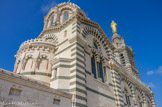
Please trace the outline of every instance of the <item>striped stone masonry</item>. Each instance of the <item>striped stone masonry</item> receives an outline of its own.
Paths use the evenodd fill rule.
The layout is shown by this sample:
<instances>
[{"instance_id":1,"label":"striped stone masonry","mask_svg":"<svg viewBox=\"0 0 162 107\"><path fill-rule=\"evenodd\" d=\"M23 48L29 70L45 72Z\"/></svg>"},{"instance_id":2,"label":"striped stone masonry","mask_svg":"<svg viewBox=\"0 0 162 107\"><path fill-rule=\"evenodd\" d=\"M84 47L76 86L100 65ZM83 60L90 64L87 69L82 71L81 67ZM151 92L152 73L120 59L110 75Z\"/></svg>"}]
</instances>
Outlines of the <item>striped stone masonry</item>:
<instances>
[{"instance_id":1,"label":"striped stone masonry","mask_svg":"<svg viewBox=\"0 0 162 107\"><path fill-rule=\"evenodd\" d=\"M74 46L72 47L71 52L71 57L72 59L70 71L70 92L75 95L74 104L77 107L86 107L87 99L86 84L86 80L85 63L85 56L84 47L80 44L76 42Z\"/></svg>"},{"instance_id":2,"label":"striped stone masonry","mask_svg":"<svg viewBox=\"0 0 162 107\"><path fill-rule=\"evenodd\" d=\"M111 71L112 79L114 85L113 86L115 97L116 102L117 106L118 107L124 107L124 103L122 93L120 82L120 77L117 71L112 68L114 67L110 67Z\"/></svg>"}]
</instances>

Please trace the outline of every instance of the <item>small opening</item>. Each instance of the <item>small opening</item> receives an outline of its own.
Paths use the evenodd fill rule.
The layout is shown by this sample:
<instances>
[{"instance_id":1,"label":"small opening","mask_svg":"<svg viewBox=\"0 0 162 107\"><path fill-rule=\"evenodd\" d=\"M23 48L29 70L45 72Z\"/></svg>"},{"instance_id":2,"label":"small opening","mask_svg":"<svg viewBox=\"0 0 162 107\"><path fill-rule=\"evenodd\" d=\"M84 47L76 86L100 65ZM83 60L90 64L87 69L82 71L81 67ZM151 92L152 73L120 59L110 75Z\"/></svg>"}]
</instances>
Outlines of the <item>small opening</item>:
<instances>
[{"instance_id":1,"label":"small opening","mask_svg":"<svg viewBox=\"0 0 162 107\"><path fill-rule=\"evenodd\" d=\"M64 37L68 36L67 35L67 30L65 30L64 33Z\"/></svg>"},{"instance_id":2,"label":"small opening","mask_svg":"<svg viewBox=\"0 0 162 107\"><path fill-rule=\"evenodd\" d=\"M58 77L57 76L57 69L56 67L54 74L54 78Z\"/></svg>"},{"instance_id":3,"label":"small opening","mask_svg":"<svg viewBox=\"0 0 162 107\"><path fill-rule=\"evenodd\" d=\"M60 105L60 99L58 99L54 98L53 103L53 104Z\"/></svg>"},{"instance_id":4,"label":"small opening","mask_svg":"<svg viewBox=\"0 0 162 107\"><path fill-rule=\"evenodd\" d=\"M9 95L14 96L20 96L21 92L21 90L13 88L11 88L9 94Z\"/></svg>"}]
</instances>

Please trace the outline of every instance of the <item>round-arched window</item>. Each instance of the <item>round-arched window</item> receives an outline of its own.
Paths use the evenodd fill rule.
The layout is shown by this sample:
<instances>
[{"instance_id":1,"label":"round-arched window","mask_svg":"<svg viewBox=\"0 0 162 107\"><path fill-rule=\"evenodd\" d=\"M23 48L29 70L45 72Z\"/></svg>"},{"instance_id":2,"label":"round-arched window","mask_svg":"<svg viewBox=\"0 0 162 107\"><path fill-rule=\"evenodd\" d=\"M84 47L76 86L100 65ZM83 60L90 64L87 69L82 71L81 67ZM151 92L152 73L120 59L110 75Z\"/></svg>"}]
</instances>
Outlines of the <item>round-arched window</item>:
<instances>
[{"instance_id":1,"label":"round-arched window","mask_svg":"<svg viewBox=\"0 0 162 107\"><path fill-rule=\"evenodd\" d=\"M69 18L69 14L68 11L65 11L64 14L63 21L65 21Z\"/></svg>"}]
</instances>

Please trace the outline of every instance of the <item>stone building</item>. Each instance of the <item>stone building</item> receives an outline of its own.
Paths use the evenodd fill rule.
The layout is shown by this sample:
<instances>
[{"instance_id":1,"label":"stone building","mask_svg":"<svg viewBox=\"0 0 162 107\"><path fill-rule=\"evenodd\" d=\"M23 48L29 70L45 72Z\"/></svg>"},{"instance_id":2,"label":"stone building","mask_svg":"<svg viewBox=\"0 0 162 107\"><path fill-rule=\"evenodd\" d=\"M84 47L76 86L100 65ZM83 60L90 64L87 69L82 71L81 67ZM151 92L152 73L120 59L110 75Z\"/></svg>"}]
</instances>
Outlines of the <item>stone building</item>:
<instances>
[{"instance_id":1,"label":"stone building","mask_svg":"<svg viewBox=\"0 0 162 107\"><path fill-rule=\"evenodd\" d=\"M33 79L28 78L18 74L14 73L1 69L0 70L0 107L65 107L66 104L66 107L72 107L71 98L72 100L72 95L68 93L53 89L45 85L40 81L37 81Z\"/></svg>"},{"instance_id":2,"label":"stone building","mask_svg":"<svg viewBox=\"0 0 162 107\"><path fill-rule=\"evenodd\" d=\"M47 87L51 89L56 89L68 96L71 95L66 93L71 93L72 97L72 106L76 107L156 107L156 105L153 97L153 93L150 88L143 83L140 79L139 74L134 59L134 54L131 47L126 45L123 38L118 34L117 29L117 25L113 20L111 26L113 32L112 39L112 44L102 29L99 24L91 20L87 17L85 13L80 7L75 4L71 3L62 3L52 8L44 18L44 26L43 30L40 34L36 39L29 40L22 43L16 55L15 54L16 60L14 69L14 73L23 77L30 78L39 82ZM62 107L67 107L66 103Z\"/></svg>"}]
</instances>

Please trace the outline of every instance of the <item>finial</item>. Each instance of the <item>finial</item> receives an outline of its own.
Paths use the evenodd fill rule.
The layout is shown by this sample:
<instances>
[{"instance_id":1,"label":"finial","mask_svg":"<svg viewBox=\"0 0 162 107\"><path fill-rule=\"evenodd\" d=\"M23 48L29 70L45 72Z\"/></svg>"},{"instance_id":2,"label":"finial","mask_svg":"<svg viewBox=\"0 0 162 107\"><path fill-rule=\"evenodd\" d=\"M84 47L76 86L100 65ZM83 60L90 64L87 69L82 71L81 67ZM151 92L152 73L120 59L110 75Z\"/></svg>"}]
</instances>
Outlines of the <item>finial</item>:
<instances>
[{"instance_id":1,"label":"finial","mask_svg":"<svg viewBox=\"0 0 162 107\"><path fill-rule=\"evenodd\" d=\"M71 0L68 0L68 2L69 4Z\"/></svg>"},{"instance_id":2,"label":"finial","mask_svg":"<svg viewBox=\"0 0 162 107\"><path fill-rule=\"evenodd\" d=\"M117 33L117 25L114 21L113 19L111 25L111 26L113 34L116 33Z\"/></svg>"}]
</instances>

